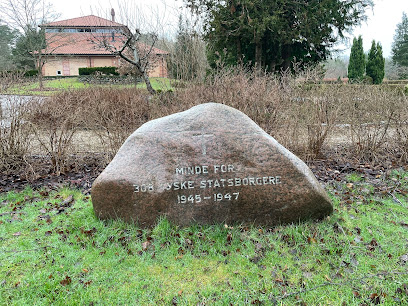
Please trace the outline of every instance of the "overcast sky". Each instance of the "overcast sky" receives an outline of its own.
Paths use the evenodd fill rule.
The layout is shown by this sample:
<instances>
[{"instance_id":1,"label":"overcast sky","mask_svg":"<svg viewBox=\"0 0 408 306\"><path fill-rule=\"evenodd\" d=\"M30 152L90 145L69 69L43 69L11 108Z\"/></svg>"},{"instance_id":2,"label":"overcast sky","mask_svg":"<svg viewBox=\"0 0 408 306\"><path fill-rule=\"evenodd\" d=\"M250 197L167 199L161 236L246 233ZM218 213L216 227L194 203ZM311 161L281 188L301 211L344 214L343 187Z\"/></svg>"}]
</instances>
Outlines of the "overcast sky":
<instances>
[{"instance_id":1,"label":"overcast sky","mask_svg":"<svg viewBox=\"0 0 408 306\"><path fill-rule=\"evenodd\" d=\"M374 0L375 5L374 10L368 12L368 20L359 27L355 28L354 32L350 37L362 35L364 44L364 48L366 52L369 50L372 40L374 39L382 44L385 57L389 57L391 52L391 46L395 32L396 25L401 22L403 12L408 13L408 0ZM67 19L91 14L106 15L100 17L107 17L112 7L117 10L118 3L117 0L70 0L66 1L56 0L51 0L56 11L62 15L59 19ZM163 25L162 29L166 32L165 27L170 29L167 34L174 33L177 25L178 12L178 8L182 6L182 0L133 0L132 2L141 7L148 7L151 13L153 10L156 20L159 14ZM350 46L344 46L344 54L348 55Z\"/></svg>"}]
</instances>

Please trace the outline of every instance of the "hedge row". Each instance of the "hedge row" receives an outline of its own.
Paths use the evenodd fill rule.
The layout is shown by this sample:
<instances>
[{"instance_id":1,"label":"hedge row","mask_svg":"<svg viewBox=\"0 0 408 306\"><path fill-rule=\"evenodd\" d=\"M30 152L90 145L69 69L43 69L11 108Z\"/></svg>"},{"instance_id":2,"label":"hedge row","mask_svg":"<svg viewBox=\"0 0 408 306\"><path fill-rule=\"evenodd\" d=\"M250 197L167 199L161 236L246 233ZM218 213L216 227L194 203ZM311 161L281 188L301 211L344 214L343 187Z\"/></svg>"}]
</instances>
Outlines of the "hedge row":
<instances>
[{"instance_id":1,"label":"hedge row","mask_svg":"<svg viewBox=\"0 0 408 306\"><path fill-rule=\"evenodd\" d=\"M118 68L114 67L88 67L86 68L79 68L79 75L91 75L96 73L94 72L101 72L102 74L109 75L119 75L118 71L117 73L116 70Z\"/></svg>"}]
</instances>

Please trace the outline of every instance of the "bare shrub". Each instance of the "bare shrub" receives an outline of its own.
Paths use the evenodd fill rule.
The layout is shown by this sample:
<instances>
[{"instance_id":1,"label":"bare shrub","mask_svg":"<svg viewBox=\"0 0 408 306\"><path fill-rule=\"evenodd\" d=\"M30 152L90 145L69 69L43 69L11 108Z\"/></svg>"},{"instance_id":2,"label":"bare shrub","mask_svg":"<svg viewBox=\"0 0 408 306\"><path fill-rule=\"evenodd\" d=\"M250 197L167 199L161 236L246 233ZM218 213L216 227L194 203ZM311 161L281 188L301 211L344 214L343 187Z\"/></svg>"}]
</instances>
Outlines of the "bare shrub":
<instances>
[{"instance_id":1,"label":"bare shrub","mask_svg":"<svg viewBox=\"0 0 408 306\"><path fill-rule=\"evenodd\" d=\"M0 74L0 92L4 92L8 90L10 87L27 82L27 78L24 78L24 73L22 72L13 72L1 71Z\"/></svg>"},{"instance_id":2,"label":"bare shrub","mask_svg":"<svg viewBox=\"0 0 408 306\"><path fill-rule=\"evenodd\" d=\"M394 145L400 155L402 160L408 162L408 104L408 100L407 96L403 95L399 98L394 117L393 123L395 127L395 131L393 139L394 141Z\"/></svg>"},{"instance_id":3,"label":"bare shrub","mask_svg":"<svg viewBox=\"0 0 408 306\"><path fill-rule=\"evenodd\" d=\"M397 109L398 94L394 91L391 91L381 86L354 85L345 87L347 91L341 95L341 101L343 120L350 125L350 136L352 144L352 154L360 160L373 161L377 159L379 154L389 149L388 145L390 140L391 124L396 112L400 110Z\"/></svg>"},{"instance_id":4,"label":"bare shrub","mask_svg":"<svg viewBox=\"0 0 408 306\"><path fill-rule=\"evenodd\" d=\"M172 95L164 99L160 96L160 102L156 104L159 108L154 113L154 117L161 117L165 105L165 115L186 109L194 105L211 101L228 105L238 109L246 114L266 131L291 150L305 157L319 155L322 147L332 128L336 118L338 105L336 92L330 88L314 85L319 79L318 71L308 70L297 76L286 71L281 77L256 71L249 71L242 67L221 69L203 83L192 83L184 89L180 88Z\"/></svg>"},{"instance_id":5,"label":"bare shrub","mask_svg":"<svg viewBox=\"0 0 408 306\"><path fill-rule=\"evenodd\" d=\"M114 155L125 140L134 130L150 119L148 96L144 92L134 88L130 88L116 89L112 87L93 87L88 89L65 92L59 99L67 100L75 105L79 105L76 114L76 121L81 123L82 128L92 131L99 139L104 150L107 154L109 159Z\"/></svg>"},{"instance_id":6,"label":"bare shrub","mask_svg":"<svg viewBox=\"0 0 408 306\"><path fill-rule=\"evenodd\" d=\"M71 100L65 92L48 98L40 99L30 104L30 108L27 117L33 129L33 133L43 149L50 157L53 168L56 173L65 173L69 166L69 150L72 143L72 139L74 135L82 125L83 116L81 116L82 108L80 101Z\"/></svg>"},{"instance_id":7,"label":"bare shrub","mask_svg":"<svg viewBox=\"0 0 408 306\"><path fill-rule=\"evenodd\" d=\"M4 96L0 101L0 169L3 171L10 169L16 170L24 163L24 159L28 151L30 140L30 130L23 118L27 110L26 98L15 96Z\"/></svg>"},{"instance_id":8,"label":"bare shrub","mask_svg":"<svg viewBox=\"0 0 408 306\"><path fill-rule=\"evenodd\" d=\"M369 161L375 160L385 152L399 151L401 156L407 156L407 100L399 92L383 86L336 84L328 84L321 82L321 70L307 70L295 75L287 72L280 76L265 74L259 71L251 71L240 67L231 69L221 69L204 82L190 82L186 87L150 96L145 91L134 88L94 87L83 90L66 91L39 105L40 109L34 110L31 114L38 131L45 132L48 143L43 145L52 157L53 163L64 165L74 133L80 130L86 135L95 134L102 149L95 149L95 143L89 144L89 151L102 150L108 163L128 136L141 125L150 120L188 109L195 105L208 102L222 103L238 109L246 114L283 145L303 159L324 157L328 140L333 144L333 140L341 137L341 145L336 148L349 153L349 157Z\"/></svg>"},{"instance_id":9,"label":"bare shrub","mask_svg":"<svg viewBox=\"0 0 408 306\"><path fill-rule=\"evenodd\" d=\"M283 127L275 137L284 145L305 159L321 157L324 144L333 131L337 118L339 110L338 95L340 87L332 84L321 84L321 80L322 74L320 69L305 69L294 74L289 71L285 71L280 78L280 93L284 107L280 109L281 123Z\"/></svg>"},{"instance_id":10,"label":"bare shrub","mask_svg":"<svg viewBox=\"0 0 408 306\"><path fill-rule=\"evenodd\" d=\"M205 83L192 82L185 88L178 89L174 94L168 94L166 98L160 97L161 102L166 106L165 113L168 114L178 111L184 110L195 105L208 102L215 102L229 105L242 111L268 130L274 129L276 122L277 111L280 100L278 93L278 81L273 75L259 75L255 72L247 71L241 67L236 69L226 69L207 79ZM157 108L154 112L154 117L159 117L164 111Z\"/></svg>"}]
</instances>

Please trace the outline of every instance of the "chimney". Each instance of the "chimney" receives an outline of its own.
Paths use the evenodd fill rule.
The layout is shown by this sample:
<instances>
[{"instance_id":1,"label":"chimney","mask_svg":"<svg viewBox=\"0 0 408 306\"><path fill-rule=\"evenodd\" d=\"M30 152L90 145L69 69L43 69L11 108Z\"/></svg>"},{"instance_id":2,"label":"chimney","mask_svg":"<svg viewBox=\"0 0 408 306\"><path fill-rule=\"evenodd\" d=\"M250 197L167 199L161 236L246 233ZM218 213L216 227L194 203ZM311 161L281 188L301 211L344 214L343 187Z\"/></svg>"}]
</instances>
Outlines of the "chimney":
<instances>
[{"instance_id":1,"label":"chimney","mask_svg":"<svg viewBox=\"0 0 408 306\"><path fill-rule=\"evenodd\" d=\"M111 10L111 18L112 22L115 22L115 12L113 8Z\"/></svg>"}]
</instances>

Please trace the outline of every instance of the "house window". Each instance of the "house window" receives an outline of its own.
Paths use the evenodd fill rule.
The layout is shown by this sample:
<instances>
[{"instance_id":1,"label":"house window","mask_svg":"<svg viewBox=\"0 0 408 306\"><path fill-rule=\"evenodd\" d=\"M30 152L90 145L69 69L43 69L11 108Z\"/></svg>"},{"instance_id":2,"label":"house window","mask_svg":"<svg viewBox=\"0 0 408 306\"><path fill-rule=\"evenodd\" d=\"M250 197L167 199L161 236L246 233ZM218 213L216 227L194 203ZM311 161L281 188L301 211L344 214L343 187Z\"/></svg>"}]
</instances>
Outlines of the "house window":
<instances>
[{"instance_id":1,"label":"house window","mask_svg":"<svg viewBox=\"0 0 408 306\"><path fill-rule=\"evenodd\" d=\"M61 32L62 29L58 28L46 28L45 31L47 33L56 33Z\"/></svg>"},{"instance_id":2,"label":"house window","mask_svg":"<svg viewBox=\"0 0 408 306\"><path fill-rule=\"evenodd\" d=\"M56 75L62 75L62 71L61 70L57 70L56 73Z\"/></svg>"}]
</instances>

